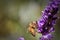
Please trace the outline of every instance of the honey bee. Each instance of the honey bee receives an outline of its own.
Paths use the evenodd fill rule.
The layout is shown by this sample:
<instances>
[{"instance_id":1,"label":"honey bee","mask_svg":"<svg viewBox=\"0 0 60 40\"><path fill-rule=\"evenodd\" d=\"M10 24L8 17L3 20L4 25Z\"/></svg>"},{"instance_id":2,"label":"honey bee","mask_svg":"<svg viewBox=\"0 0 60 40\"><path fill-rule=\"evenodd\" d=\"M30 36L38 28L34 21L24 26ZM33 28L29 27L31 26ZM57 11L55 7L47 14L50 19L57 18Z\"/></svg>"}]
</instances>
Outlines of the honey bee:
<instances>
[{"instance_id":1,"label":"honey bee","mask_svg":"<svg viewBox=\"0 0 60 40\"><path fill-rule=\"evenodd\" d=\"M36 31L37 23L38 22L34 21L30 23L28 29L28 30L34 37L36 35Z\"/></svg>"}]
</instances>

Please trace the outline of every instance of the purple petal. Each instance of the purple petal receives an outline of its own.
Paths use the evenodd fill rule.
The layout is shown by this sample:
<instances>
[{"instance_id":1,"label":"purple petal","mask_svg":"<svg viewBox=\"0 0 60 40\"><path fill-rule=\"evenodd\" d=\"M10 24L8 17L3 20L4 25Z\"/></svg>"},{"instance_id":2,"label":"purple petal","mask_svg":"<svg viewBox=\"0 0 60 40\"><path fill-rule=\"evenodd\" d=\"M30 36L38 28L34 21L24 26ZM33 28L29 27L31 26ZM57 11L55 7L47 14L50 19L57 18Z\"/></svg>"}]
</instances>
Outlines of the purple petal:
<instances>
[{"instance_id":1,"label":"purple petal","mask_svg":"<svg viewBox=\"0 0 60 40\"><path fill-rule=\"evenodd\" d=\"M46 34L48 35L41 35L43 36L39 39L42 40L50 40L54 37L50 34Z\"/></svg>"},{"instance_id":2,"label":"purple petal","mask_svg":"<svg viewBox=\"0 0 60 40\"><path fill-rule=\"evenodd\" d=\"M38 27L42 27L44 24L44 20L42 19L37 21Z\"/></svg>"},{"instance_id":3,"label":"purple petal","mask_svg":"<svg viewBox=\"0 0 60 40\"><path fill-rule=\"evenodd\" d=\"M42 28L36 30L38 31L36 32L41 33L42 32Z\"/></svg>"},{"instance_id":4,"label":"purple petal","mask_svg":"<svg viewBox=\"0 0 60 40\"><path fill-rule=\"evenodd\" d=\"M55 25L56 24L56 20L53 20L52 23L52 25Z\"/></svg>"},{"instance_id":5,"label":"purple petal","mask_svg":"<svg viewBox=\"0 0 60 40\"><path fill-rule=\"evenodd\" d=\"M24 37L19 37L18 40L24 40Z\"/></svg>"},{"instance_id":6,"label":"purple petal","mask_svg":"<svg viewBox=\"0 0 60 40\"><path fill-rule=\"evenodd\" d=\"M50 32L54 32L54 30L55 32L54 27L51 27L49 31Z\"/></svg>"}]
</instances>

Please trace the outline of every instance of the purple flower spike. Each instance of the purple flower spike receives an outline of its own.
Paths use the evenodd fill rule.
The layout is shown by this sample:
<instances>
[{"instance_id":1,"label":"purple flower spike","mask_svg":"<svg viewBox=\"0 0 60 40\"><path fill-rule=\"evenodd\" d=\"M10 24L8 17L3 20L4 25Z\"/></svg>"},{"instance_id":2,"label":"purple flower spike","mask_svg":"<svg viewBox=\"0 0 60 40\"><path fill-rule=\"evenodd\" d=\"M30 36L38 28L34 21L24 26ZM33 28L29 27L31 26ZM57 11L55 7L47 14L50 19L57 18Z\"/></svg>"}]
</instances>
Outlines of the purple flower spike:
<instances>
[{"instance_id":1,"label":"purple flower spike","mask_svg":"<svg viewBox=\"0 0 60 40\"><path fill-rule=\"evenodd\" d=\"M54 0L49 3L51 4L47 4L49 5L43 10L45 11L42 11L42 18L39 20L37 22L38 27L37 28L37 32L42 34L42 38L41 36L40 40L51 40L53 36L50 34L55 31L54 28L54 26L56 22L57 17L55 17L55 13L56 15L58 11L58 7L60 3L60 0Z\"/></svg>"}]
</instances>

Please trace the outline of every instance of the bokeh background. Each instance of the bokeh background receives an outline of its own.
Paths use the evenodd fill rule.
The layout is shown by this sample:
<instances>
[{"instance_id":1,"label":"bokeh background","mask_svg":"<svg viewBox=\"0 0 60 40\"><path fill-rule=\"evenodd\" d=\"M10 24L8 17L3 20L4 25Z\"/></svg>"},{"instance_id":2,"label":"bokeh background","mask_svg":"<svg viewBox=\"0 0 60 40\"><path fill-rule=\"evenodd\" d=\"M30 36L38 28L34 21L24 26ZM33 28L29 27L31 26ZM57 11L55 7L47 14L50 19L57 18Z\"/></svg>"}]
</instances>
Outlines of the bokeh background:
<instances>
[{"instance_id":1,"label":"bokeh background","mask_svg":"<svg viewBox=\"0 0 60 40\"><path fill-rule=\"evenodd\" d=\"M45 7L46 7L47 4L48 4L49 0L0 0L0 40L17 40L20 36L23 36L25 38L25 40L39 40L39 37L41 37L41 34L36 34L36 37L34 37L30 34L27 29L28 28L28 25L30 22L38 20L41 16L42 14L41 11L44 10ZM57 19L57 22L55 26L55 33L54 33L55 36L53 40L60 40L60 19ZM59 16L60 17L60 10L59 11L58 13L57 16ZM59 9L60 9L60 8Z\"/></svg>"}]
</instances>

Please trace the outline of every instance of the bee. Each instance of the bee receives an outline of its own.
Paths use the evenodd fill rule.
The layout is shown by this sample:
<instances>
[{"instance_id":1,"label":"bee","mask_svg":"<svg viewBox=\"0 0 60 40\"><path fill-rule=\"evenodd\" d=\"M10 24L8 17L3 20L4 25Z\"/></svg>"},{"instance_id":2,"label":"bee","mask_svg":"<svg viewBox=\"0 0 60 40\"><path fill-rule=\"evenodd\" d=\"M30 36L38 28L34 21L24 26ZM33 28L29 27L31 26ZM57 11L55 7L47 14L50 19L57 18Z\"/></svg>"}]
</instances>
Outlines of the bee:
<instances>
[{"instance_id":1,"label":"bee","mask_svg":"<svg viewBox=\"0 0 60 40\"><path fill-rule=\"evenodd\" d=\"M28 30L34 37L36 35L36 31L37 23L38 22L34 21L30 23L28 29Z\"/></svg>"}]
</instances>

